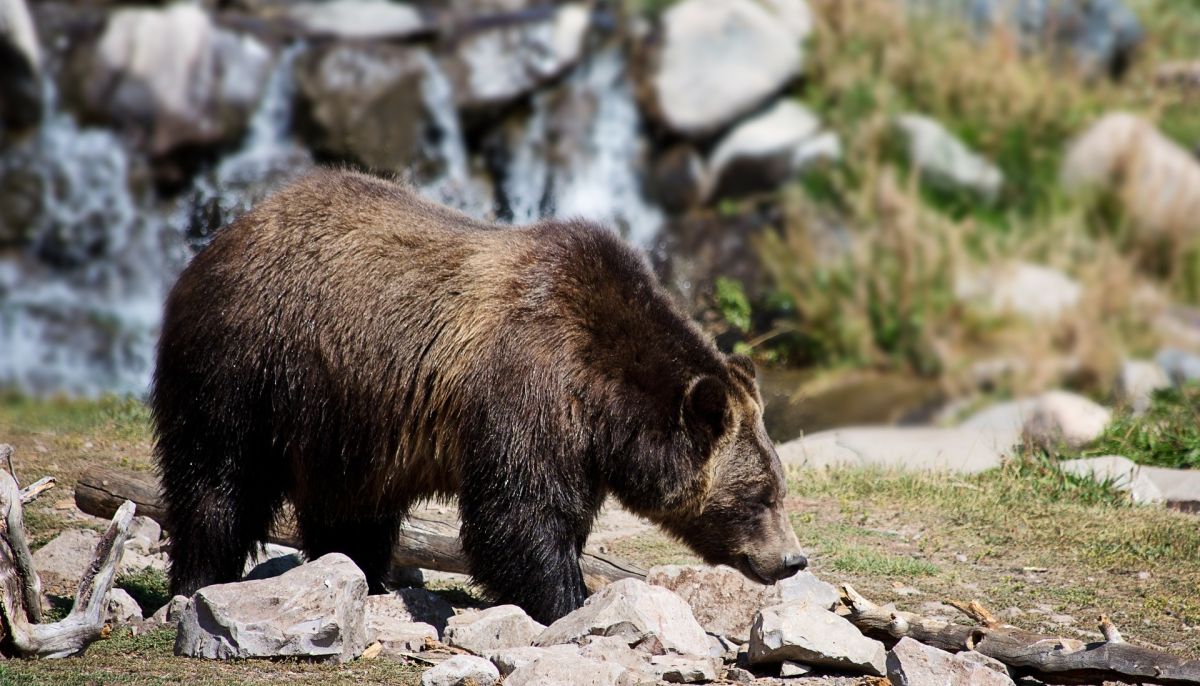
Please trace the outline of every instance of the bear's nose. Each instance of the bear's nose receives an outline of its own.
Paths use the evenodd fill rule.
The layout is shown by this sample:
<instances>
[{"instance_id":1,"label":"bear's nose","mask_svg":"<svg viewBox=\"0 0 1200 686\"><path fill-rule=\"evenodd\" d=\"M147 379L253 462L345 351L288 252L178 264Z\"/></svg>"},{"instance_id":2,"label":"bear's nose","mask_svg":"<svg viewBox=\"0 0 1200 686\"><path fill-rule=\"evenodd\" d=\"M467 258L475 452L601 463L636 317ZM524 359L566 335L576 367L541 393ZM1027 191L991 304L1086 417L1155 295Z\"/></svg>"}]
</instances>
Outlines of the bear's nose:
<instances>
[{"instance_id":1,"label":"bear's nose","mask_svg":"<svg viewBox=\"0 0 1200 686\"><path fill-rule=\"evenodd\" d=\"M806 556L798 552L787 553L783 557L783 573L781 578L788 578L805 569L808 563Z\"/></svg>"}]
</instances>

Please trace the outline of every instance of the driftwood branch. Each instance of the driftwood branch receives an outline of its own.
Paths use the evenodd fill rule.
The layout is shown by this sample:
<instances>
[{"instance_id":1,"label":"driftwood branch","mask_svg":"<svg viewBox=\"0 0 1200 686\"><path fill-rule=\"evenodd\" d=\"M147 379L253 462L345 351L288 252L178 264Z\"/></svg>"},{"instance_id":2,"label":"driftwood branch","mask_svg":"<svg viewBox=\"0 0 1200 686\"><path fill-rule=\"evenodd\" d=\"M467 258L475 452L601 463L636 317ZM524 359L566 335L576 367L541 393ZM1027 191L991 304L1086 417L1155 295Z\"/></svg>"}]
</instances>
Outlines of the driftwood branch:
<instances>
[{"instance_id":1,"label":"driftwood branch","mask_svg":"<svg viewBox=\"0 0 1200 686\"><path fill-rule=\"evenodd\" d=\"M952 652L972 650L1001 661L1017 676L1030 676L1047 683L1066 684L1098 683L1105 680L1129 683L1180 684L1200 684L1200 661L1187 659L1126 643L1108 617L1101 616L1100 627L1106 639L1100 642L1087 643L1074 639L1042 635L1003 624L978 602L952 604L973 620L985 626L964 626L926 618L914 613L886 610L866 599L848 585L842 585L842 599L849 611L847 618L865 633L893 639L907 637Z\"/></svg>"},{"instance_id":2,"label":"driftwood branch","mask_svg":"<svg viewBox=\"0 0 1200 686\"><path fill-rule=\"evenodd\" d=\"M46 491L55 487L57 483L55 477L44 477L20 490L20 500L23 505L30 503Z\"/></svg>"},{"instance_id":3,"label":"driftwood branch","mask_svg":"<svg viewBox=\"0 0 1200 686\"><path fill-rule=\"evenodd\" d=\"M22 493L9 473L0 472L0 512L4 512L0 534L0 619L3 631L0 635L12 652L22 657L59 658L78 654L103 635L108 595L113 583L136 506L128 501L117 508L111 524L96 546L93 562L81 580L72 611L60 622L42 624L40 583L27 545L23 523Z\"/></svg>"},{"instance_id":4,"label":"driftwood branch","mask_svg":"<svg viewBox=\"0 0 1200 686\"><path fill-rule=\"evenodd\" d=\"M455 573L469 573L469 567L458 538L458 525L452 516L418 511L411 515L401 527L391 562L394 568L415 567ZM164 509L159 499L157 482L152 475L102 468L93 468L83 474L76 486L76 506L85 513L102 517L110 516L120 502L131 500L137 503L139 513L164 524ZM587 548L581 558L581 565L588 587L593 590L623 578L645 578L646 571L628 561ZM270 542L301 548L293 517L285 515L275 524L269 537Z\"/></svg>"}]
</instances>

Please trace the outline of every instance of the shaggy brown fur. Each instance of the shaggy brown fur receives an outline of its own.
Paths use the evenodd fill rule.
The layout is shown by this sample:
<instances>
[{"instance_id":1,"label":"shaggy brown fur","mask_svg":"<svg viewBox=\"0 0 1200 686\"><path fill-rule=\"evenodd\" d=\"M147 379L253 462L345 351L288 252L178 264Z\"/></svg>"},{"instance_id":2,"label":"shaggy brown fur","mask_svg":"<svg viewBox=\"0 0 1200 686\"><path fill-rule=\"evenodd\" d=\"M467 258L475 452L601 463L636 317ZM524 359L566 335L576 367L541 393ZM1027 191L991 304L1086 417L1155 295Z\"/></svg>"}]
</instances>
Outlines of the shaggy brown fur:
<instances>
[{"instance_id":1,"label":"shaggy brown fur","mask_svg":"<svg viewBox=\"0 0 1200 686\"><path fill-rule=\"evenodd\" d=\"M722 356L657 286L642 257L605 229L580 222L547 222L520 228L498 228L422 200L401 186L357 173L324 170L285 189L222 231L183 273L167 301L152 400L172 548L172 592L188 594L204 585L238 579L248 553L262 540L285 497L293 503L307 554L341 551L355 559L378 590L403 516L419 499L458 497L462 519L462 541L476 579L501 601L517 603L545 623L581 605L586 593L577 560L602 500L609 493L682 538L710 562L734 564L760 582L783 577L804 566L782 504L785 487L781 466L762 425L760 401L749 360Z\"/></svg>"}]
</instances>

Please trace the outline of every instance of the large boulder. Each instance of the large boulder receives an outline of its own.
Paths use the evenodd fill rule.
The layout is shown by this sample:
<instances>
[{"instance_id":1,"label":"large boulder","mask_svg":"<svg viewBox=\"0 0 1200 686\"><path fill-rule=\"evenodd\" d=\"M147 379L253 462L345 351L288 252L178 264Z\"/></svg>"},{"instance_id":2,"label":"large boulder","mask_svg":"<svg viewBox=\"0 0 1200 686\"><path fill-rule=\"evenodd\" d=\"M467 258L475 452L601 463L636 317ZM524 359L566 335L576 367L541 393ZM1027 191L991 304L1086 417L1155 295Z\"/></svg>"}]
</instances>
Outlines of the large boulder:
<instances>
[{"instance_id":1,"label":"large boulder","mask_svg":"<svg viewBox=\"0 0 1200 686\"><path fill-rule=\"evenodd\" d=\"M1007 458L1017 453L1014 449L1021 441L1021 430L1006 426L991 428L956 428L864 426L841 428L820 432L784 443L776 449L784 464L810 468L825 468L846 466L976 473L997 467Z\"/></svg>"},{"instance_id":2,"label":"large boulder","mask_svg":"<svg viewBox=\"0 0 1200 686\"><path fill-rule=\"evenodd\" d=\"M423 96L433 59L425 49L384 43L337 44L314 48L297 59L295 67L298 102L297 127L304 138L323 156L352 162L375 171L389 173L407 170L422 158L423 143L431 130L432 115Z\"/></svg>"},{"instance_id":3,"label":"large boulder","mask_svg":"<svg viewBox=\"0 0 1200 686\"><path fill-rule=\"evenodd\" d=\"M578 61L583 53L585 36L590 23L590 13L585 3L567 3L546 12L544 18L471 32L464 35L452 47L442 64L455 87L455 100L464 109L475 109L506 104L533 91L537 87L559 76Z\"/></svg>"},{"instance_id":4,"label":"large boulder","mask_svg":"<svg viewBox=\"0 0 1200 686\"><path fill-rule=\"evenodd\" d=\"M513 670L504 680L505 686L619 686L628 682L624 679L628 670L617 664L575 656L555 653L543 657Z\"/></svg>"},{"instance_id":5,"label":"large boulder","mask_svg":"<svg viewBox=\"0 0 1200 686\"><path fill-rule=\"evenodd\" d=\"M74 96L86 119L119 128L136 144L157 157L184 148L235 142L243 134L274 63L271 51L256 39L219 28L199 5L180 3L161 8L121 8L113 11L96 43L76 49L72 62Z\"/></svg>"},{"instance_id":6,"label":"large boulder","mask_svg":"<svg viewBox=\"0 0 1200 686\"><path fill-rule=\"evenodd\" d=\"M966 686L1012 686L1014 682L1008 675L994 670L984 665L934 647L923 644L904 636L887 655L887 675L894 686L939 686L947 684Z\"/></svg>"},{"instance_id":7,"label":"large boulder","mask_svg":"<svg viewBox=\"0 0 1200 686\"><path fill-rule=\"evenodd\" d=\"M491 651L507 648L530 646L534 640L546 627L532 619L519 607L512 605L502 605L475 612L466 612L449 618L443 639L447 644L467 650L478 655L483 655Z\"/></svg>"},{"instance_id":8,"label":"large boulder","mask_svg":"<svg viewBox=\"0 0 1200 686\"><path fill-rule=\"evenodd\" d=\"M709 159L709 168L712 178L709 198L719 198L772 190L799 172L822 161L832 161L840 158L840 143L835 133L822 131L819 120L810 110L795 101L783 99L763 112L738 124L718 142Z\"/></svg>"},{"instance_id":9,"label":"large boulder","mask_svg":"<svg viewBox=\"0 0 1200 686\"><path fill-rule=\"evenodd\" d=\"M73 597L78 589L79 582L93 561L95 547L101 538L97 532L84 529L64 531L34 553L32 557L35 570L41 579L45 592L69 597Z\"/></svg>"},{"instance_id":10,"label":"large boulder","mask_svg":"<svg viewBox=\"0 0 1200 686\"><path fill-rule=\"evenodd\" d=\"M1071 448L1080 448L1099 438L1113 417L1111 411L1082 396L1065 391L1050 391L1041 395L1002 403L983 410L969 418L960 425L960 429L990 432L1019 432L1025 441L1047 448L1054 448L1061 444Z\"/></svg>"},{"instance_id":11,"label":"large boulder","mask_svg":"<svg viewBox=\"0 0 1200 686\"><path fill-rule=\"evenodd\" d=\"M956 276L955 296L961 301L978 306L995 313L1020 316L1037 323L1051 323L1058 320L1078 306L1083 296L1083 289L1079 282L1053 268L1025 262L1015 262L989 266L976 272L963 271Z\"/></svg>"},{"instance_id":12,"label":"large boulder","mask_svg":"<svg viewBox=\"0 0 1200 686\"><path fill-rule=\"evenodd\" d=\"M791 661L880 676L886 674L886 652L882 643L866 637L846 619L830 611L802 601L798 601L764 608L755 616L749 647L749 659L752 664L764 664Z\"/></svg>"},{"instance_id":13,"label":"large boulder","mask_svg":"<svg viewBox=\"0 0 1200 686\"><path fill-rule=\"evenodd\" d=\"M913 166L921 172L923 179L934 186L953 191L964 191L992 201L999 193L1003 185L1003 174L996 166L970 149L936 120L919 114L906 114L897 118L896 125L906 141L908 158Z\"/></svg>"},{"instance_id":14,"label":"large boulder","mask_svg":"<svg viewBox=\"0 0 1200 686\"><path fill-rule=\"evenodd\" d=\"M1200 224L1194 220L1200 213L1200 162L1186 149L1163 135L1148 121L1130 113L1111 113L1098 120L1072 143L1062 165L1061 178L1068 190L1103 190L1120 200L1137 239L1145 244L1184 242L1196 240L1200 235Z\"/></svg>"},{"instance_id":15,"label":"large boulder","mask_svg":"<svg viewBox=\"0 0 1200 686\"><path fill-rule=\"evenodd\" d=\"M24 129L35 125L42 117L41 76L41 47L25 0L0 0L0 73L5 74L0 80L0 144L9 132Z\"/></svg>"},{"instance_id":16,"label":"large boulder","mask_svg":"<svg viewBox=\"0 0 1200 686\"><path fill-rule=\"evenodd\" d=\"M367 588L365 576L349 558L334 552L272 579L215 585L201 589L193 595L180 621L175 646L176 655L222 659L301 656L345 662L356 658L366 646L365 603Z\"/></svg>"},{"instance_id":17,"label":"large boulder","mask_svg":"<svg viewBox=\"0 0 1200 686\"><path fill-rule=\"evenodd\" d=\"M768 3L749 0L684 0L671 6L661 17L661 45L649 55L649 68L643 76L651 112L668 128L685 135L702 137L718 131L739 117L755 109L799 74L802 66L802 42L811 31L811 20L805 0L774 0Z\"/></svg>"},{"instance_id":18,"label":"large boulder","mask_svg":"<svg viewBox=\"0 0 1200 686\"><path fill-rule=\"evenodd\" d=\"M670 591L635 579L623 579L607 586L590 597L583 607L561 618L536 637L533 645L542 646L580 642L590 636L619 636L626 644L655 653L670 653L706 656L711 652L709 638L695 618L686 602Z\"/></svg>"},{"instance_id":19,"label":"large boulder","mask_svg":"<svg viewBox=\"0 0 1200 686\"><path fill-rule=\"evenodd\" d=\"M739 644L747 642L755 613L761 608L795 600L802 600L819 607L829 609L839 602L837 591L829 584L821 581L806 570L769 586L753 582L732 568L721 566L690 566L670 565L651 568L646 579L648 583L669 589L688 603L696 619L707 632L719 635Z\"/></svg>"}]
</instances>

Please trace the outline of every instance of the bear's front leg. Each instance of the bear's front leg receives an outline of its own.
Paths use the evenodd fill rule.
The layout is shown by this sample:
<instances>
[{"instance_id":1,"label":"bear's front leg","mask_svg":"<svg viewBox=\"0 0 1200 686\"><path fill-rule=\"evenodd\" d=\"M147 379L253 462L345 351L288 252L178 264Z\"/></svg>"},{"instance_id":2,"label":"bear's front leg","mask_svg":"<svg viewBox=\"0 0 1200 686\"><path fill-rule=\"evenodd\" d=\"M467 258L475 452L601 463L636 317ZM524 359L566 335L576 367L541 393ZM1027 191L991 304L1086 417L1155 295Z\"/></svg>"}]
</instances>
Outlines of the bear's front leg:
<instances>
[{"instance_id":1,"label":"bear's front leg","mask_svg":"<svg viewBox=\"0 0 1200 686\"><path fill-rule=\"evenodd\" d=\"M460 499L461 528L460 537L474 580L485 588L498 603L519 605L536 621L549 624L581 606L588 596L579 560L592 520L582 503L579 511L568 512L528 496L532 492L547 496L547 490L514 487L511 481L493 479L486 485L464 486Z\"/></svg>"}]
</instances>

